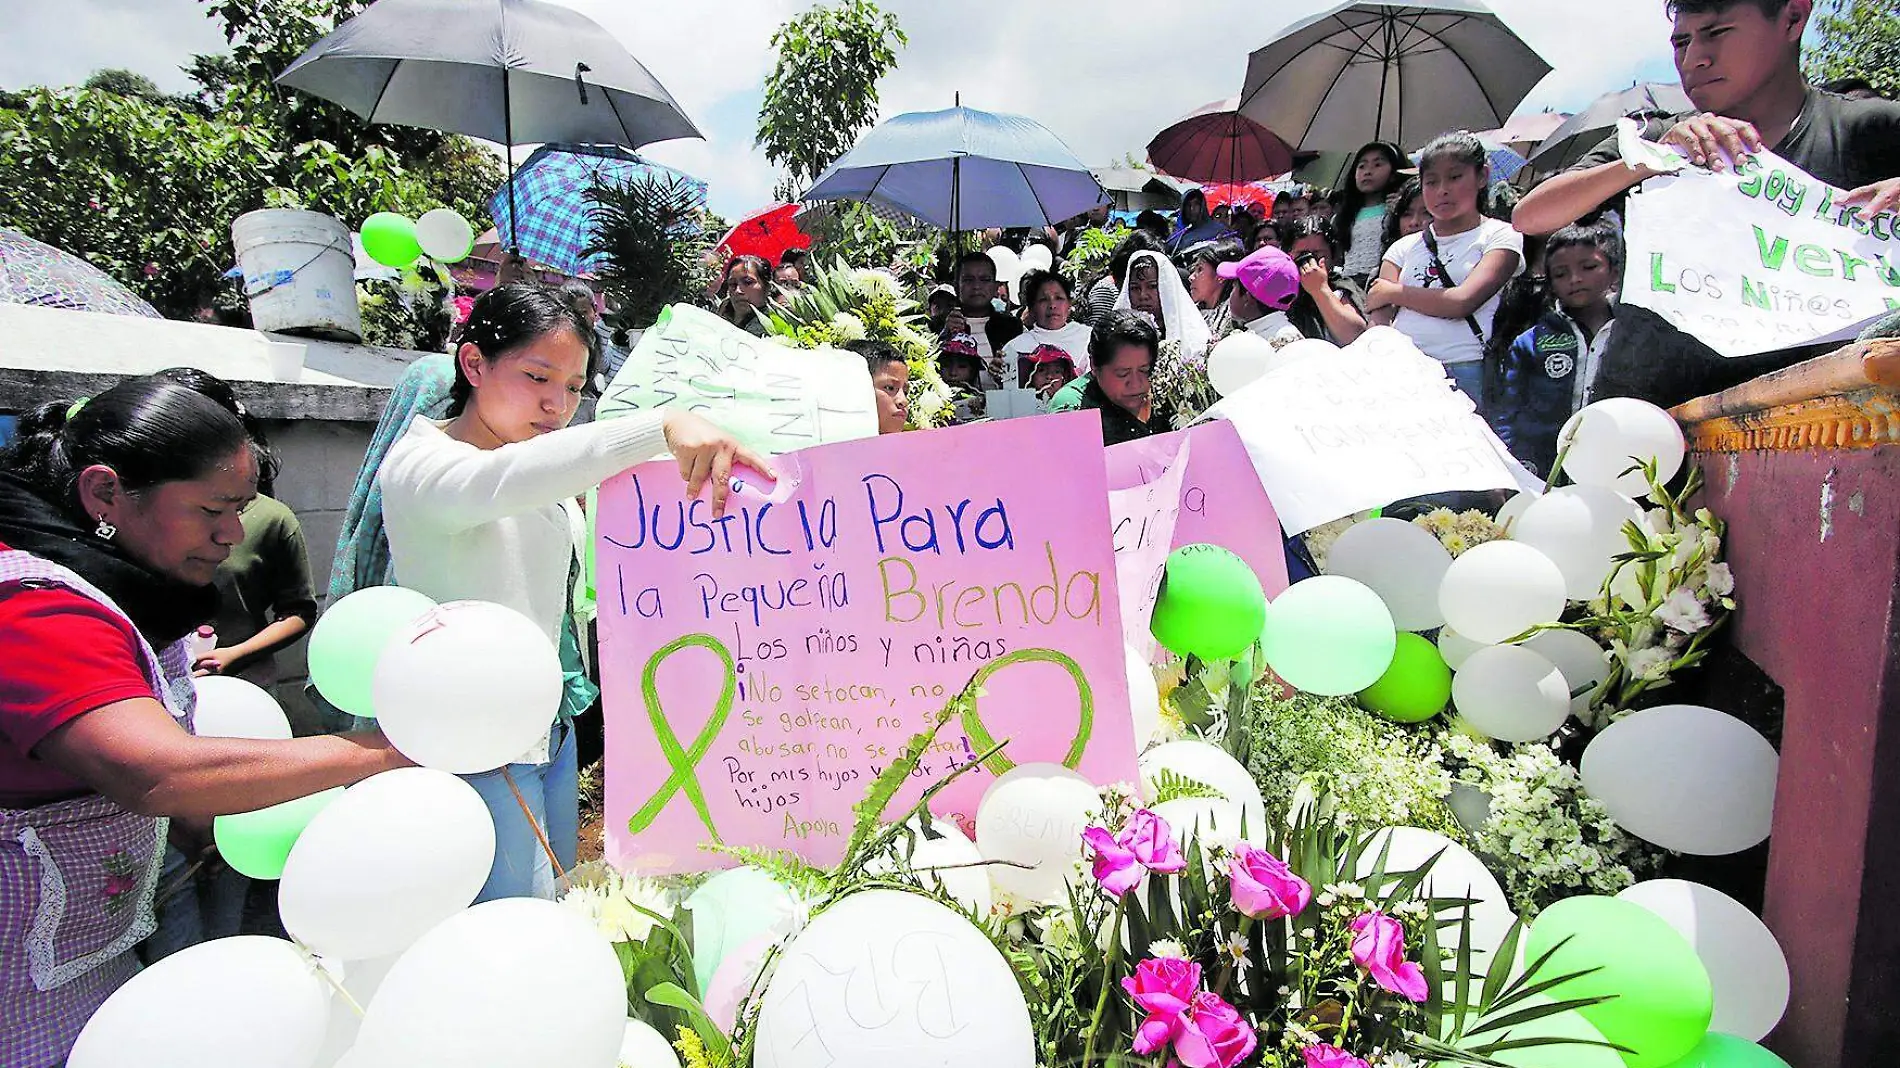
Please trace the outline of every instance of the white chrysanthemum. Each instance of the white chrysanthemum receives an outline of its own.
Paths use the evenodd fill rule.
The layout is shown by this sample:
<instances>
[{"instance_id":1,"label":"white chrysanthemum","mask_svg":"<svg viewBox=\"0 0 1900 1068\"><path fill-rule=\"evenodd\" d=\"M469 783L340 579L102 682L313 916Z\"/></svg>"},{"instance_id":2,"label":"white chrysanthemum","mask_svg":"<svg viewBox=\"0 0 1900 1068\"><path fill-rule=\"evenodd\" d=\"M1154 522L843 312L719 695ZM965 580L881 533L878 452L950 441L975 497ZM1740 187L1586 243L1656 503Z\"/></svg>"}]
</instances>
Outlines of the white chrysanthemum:
<instances>
[{"instance_id":1,"label":"white chrysanthemum","mask_svg":"<svg viewBox=\"0 0 1900 1068\"><path fill-rule=\"evenodd\" d=\"M644 942L654 927L654 920L640 909L646 909L664 916L672 912L674 906L669 893L659 884L651 880L635 878L630 879L612 873L600 881L574 886L561 900L562 905L582 913L612 942Z\"/></svg>"},{"instance_id":2,"label":"white chrysanthemum","mask_svg":"<svg viewBox=\"0 0 1900 1068\"><path fill-rule=\"evenodd\" d=\"M1180 942L1172 940L1159 940L1149 943L1149 955L1154 958L1188 959L1188 953Z\"/></svg>"},{"instance_id":3,"label":"white chrysanthemum","mask_svg":"<svg viewBox=\"0 0 1900 1068\"><path fill-rule=\"evenodd\" d=\"M884 298L893 301L900 299L899 287L896 280L887 272L871 268L857 270L852 276L852 281L855 288L868 299Z\"/></svg>"},{"instance_id":4,"label":"white chrysanthemum","mask_svg":"<svg viewBox=\"0 0 1900 1068\"><path fill-rule=\"evenodd\" d=\"M863 320L856 315L848 312L840 312L832 316L830 323L833 332L841 343L846 343L865 340L866 328Z\"/></svg>"},{"instance_id":5,"label":"white chrysanthemum","mask_svg":"<svg viewBox=\"0 0 1900 1068\"><path fill-rule=\"evenodd\" d=\"M1660 623L1670 629L1686 634L1694 634L1709 627L1712 623L1705 606L1698 597L1695 590L1687 586L1675 588L1652 615Z\"/></svg>"}]
</instances>

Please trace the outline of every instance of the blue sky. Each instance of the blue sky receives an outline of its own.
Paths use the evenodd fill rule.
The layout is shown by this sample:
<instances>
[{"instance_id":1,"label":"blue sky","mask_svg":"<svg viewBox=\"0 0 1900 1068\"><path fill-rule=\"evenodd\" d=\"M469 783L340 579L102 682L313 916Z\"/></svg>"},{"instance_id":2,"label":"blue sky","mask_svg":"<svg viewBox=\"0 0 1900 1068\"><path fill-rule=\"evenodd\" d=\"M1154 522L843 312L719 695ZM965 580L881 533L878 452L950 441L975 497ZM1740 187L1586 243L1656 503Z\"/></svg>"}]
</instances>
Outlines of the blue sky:
<instances>
[{"instance_id":1,"label":"blue sky","mask_svg":"<svg viewBox=\"0 0 1900 1068\"><path fill-rule=\"evenodd\" d=\"M884 115L949 106L958 91L969 106L1028 114L1057 132L1082 159L1098 165L1142 150L1152 134L1188 110L1239 91L1249 51L1266 43L1281 28L1329 5L1332 0L1190 0L1174 5L1126 0L886 0L912 41L881 88ZM765 75L771 67L770 34L783 19L810 0L720 0L718 4L652 0L557 0L590 15L644 61L706 133L706 140L650 145L645 154L709 181L712 208L732 217L767 204L776 175L751 143ZM223 38L195 0L3 0L10 9L8 31L0 37L0 87L74 83L101 67L126 67L145 74L169 90L188 84L178 69L194 53L220 50ZM1600 93L1641 80L1674 81L1662 0L1493 0L1492 6L1556 67L1518 110L1575 109Z\"/></svg>"}]
</instances>

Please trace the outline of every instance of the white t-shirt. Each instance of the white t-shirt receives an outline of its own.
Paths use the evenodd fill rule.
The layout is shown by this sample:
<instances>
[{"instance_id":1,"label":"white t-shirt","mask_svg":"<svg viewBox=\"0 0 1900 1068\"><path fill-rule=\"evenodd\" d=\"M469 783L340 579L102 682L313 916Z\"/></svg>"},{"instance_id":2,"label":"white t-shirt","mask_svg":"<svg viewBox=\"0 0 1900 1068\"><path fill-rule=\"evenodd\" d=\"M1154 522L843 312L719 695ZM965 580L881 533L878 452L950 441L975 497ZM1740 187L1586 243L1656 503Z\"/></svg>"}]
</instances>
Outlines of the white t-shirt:
<instances>
[{"instance_id":1,"label":"white t-shirt","mask_svg":"<svg viewBox=\"0 0 1900 1068\"><path fill-rule=\"evenodd\" d=\"M1501 249L1516 254L1513 276L1523 271L1523 236L1509 224L1486 217L1475 229L1448 237L1438 236L1438 252L1449 274L1452 286L1464 282L1487 253ZM1408 336L1422 351L1447 364L1467 363L1483 359L1483 343L1464 319L1444 319L1401 308L1392 326ZM1430 258L1422 233L1401 238L1385 252L1384 261L1399 266L1399 281L1406 286L1425 288L1445 288L1431 278ZM1501 289L1472 315L1488 339L1500 300Z\"/></svg>"},{"instance_id":2,"label":"white t-shirt","mask_svg":"<svg viewBox=\"0 0 1900 1068\"><path fill-rule=\"evenodd\" d=\"M976 346L978 358L982 367L985 380L981 384L986 388L1001 388L1001 362L991 345L987 333L988 316L980 317L966 316L969 332Z\"/></svg>"},{"instance_id":3,"label":"white t-shirt","mask_svg":"<svg viewBox=\"0 0 1900 1068\"><path fill-rule=\"evenodd\" d=\"M1089 325L1073 321L1058 330L1046 330L1032 327L1006 344L1003 355L1005 369L1012 371L1019 370L1019 360L1045 345L1059 349L1069 356L1078 376L1087 373L1091 367L1088 349L1092 331Z\"/></svg>"}]
</instances>

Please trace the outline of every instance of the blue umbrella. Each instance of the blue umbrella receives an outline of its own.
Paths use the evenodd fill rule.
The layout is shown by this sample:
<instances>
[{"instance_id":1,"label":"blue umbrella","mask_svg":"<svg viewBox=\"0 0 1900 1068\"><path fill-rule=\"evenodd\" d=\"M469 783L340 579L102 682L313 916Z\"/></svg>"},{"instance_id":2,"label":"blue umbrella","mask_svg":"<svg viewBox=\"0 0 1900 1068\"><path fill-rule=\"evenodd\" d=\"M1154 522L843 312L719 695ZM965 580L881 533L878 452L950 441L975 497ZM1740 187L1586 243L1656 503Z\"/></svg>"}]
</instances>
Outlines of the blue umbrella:
<instances>
[{"instance_id":1,"label":"blue umbrella","mask_svg":"<svg viewBox=\"0 0 1900 1068\"><path fill-rule=\"evenodd\" d=\"M1000 227L1046 226L1074 216L1109 200L1098 181L1061 140L1037 122L1021 116L986 112L957 106L943 111L901 114L868 132L855 147L828 168L802 201L858 200L898 209L933 225L954 231Z\"/></svg>"},{"instance_id":2,"label":"blue umbrella","mask_svg":"<svg viewBox=\"0 0 1900 1068\"><path fill-rule=\"evenodd\" d=\"M581 254L593 236L591 205L586 194L595 184L618 185L633 183L652 176L685 177L697 190L697 202L704 205L706 184L615 145L549 143L541 146L515 171L509 182L491 197L489 208L502 246L572 277L586 274L598 265L599 257L586 258ZM507 204L512 191L520 226L511 225Z\"/></svg>"}]
</instances>

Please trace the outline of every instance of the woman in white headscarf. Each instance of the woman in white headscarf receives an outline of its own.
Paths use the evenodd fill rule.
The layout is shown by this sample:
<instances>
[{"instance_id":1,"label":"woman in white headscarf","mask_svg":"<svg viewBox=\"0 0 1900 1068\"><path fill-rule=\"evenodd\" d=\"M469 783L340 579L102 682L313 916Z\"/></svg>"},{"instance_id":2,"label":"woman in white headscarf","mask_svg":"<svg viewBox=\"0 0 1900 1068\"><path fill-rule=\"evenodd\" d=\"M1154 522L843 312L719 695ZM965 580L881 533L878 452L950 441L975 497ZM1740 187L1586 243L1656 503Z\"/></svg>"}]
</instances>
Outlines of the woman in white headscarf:
<instances>
[{"instance_id":1,"label":"woman in white headscarf","mask_svg":"<svg viewBox=\"0 0 1900 1068\"><path fill-rule=\"evenodd\" d=\"M1143 312L1155 319L1165 342L1178 342L1181 359L1197 362L1204 358L1211 337L1208 325L1172 264L1159 253L1144 251L1137 253L1130 259L1123 288L1114 307Z\"/></svg>"}]
</instances>

